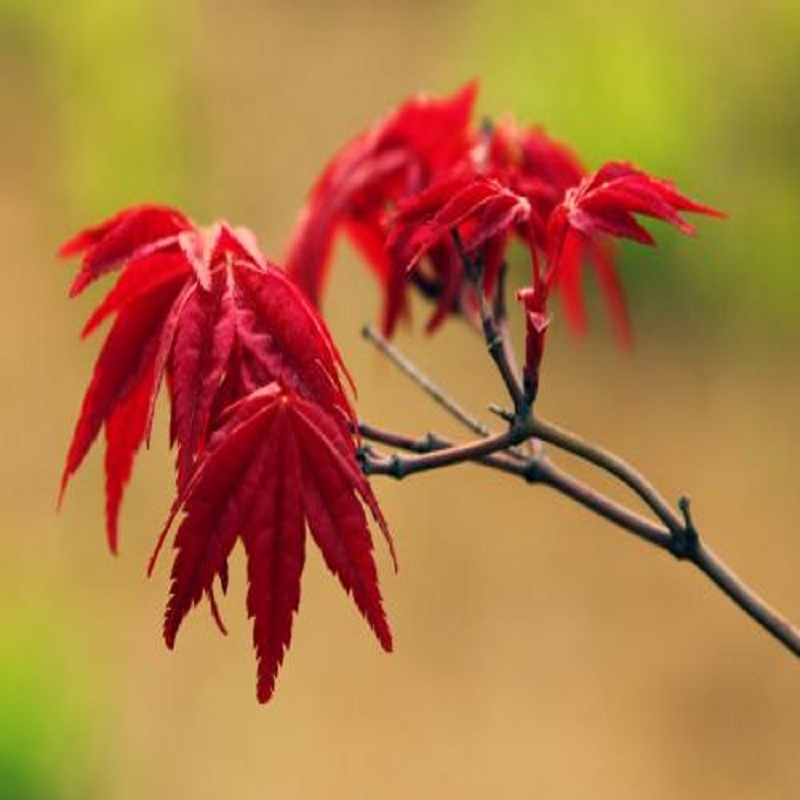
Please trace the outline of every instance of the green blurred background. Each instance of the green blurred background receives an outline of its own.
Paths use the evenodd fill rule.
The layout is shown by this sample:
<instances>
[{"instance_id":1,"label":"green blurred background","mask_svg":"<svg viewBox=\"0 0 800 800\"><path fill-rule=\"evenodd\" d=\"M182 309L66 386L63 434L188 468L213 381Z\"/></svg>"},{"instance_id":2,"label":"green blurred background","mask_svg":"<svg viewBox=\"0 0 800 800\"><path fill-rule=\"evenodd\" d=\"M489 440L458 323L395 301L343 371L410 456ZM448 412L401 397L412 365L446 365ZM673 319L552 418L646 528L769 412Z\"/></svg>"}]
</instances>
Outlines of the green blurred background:
<instances>
[{"instance_id":1,"label":"green blurred background","mask_svg":"<svg viewBox=\"0 0 800 800\"><path fill-rule=\"evenodd\" d=\"M378 549L397 653L384 657L315 554L308 559L302 609L274 702L257 706L239 558L225 609L232 635L221 641L202 610L188 622L175 654L167 653L158 635L167 566L146 582L143 565L170 502L170 463L161 429L153 452L141 458L124 513L122 555L114 561L103 545L100 458L93 455L57 517L54 506L60 467L98 342L79 345L76 333L94 298L65 301L71 269L57 264L52 253L70 232L130 202L151 199L179 204L202 221L222 215L255 228L266 251L279 258L295 214L318 170L341 143L405 96L421 89L448 92L472 75L482 78L480 112L497 116L509 110L574 143L592 167L611 157L629 158L731 215L725 224L702 220L695 241L659 229L659 252L625 250L623 272L631 291L638 346L630 355L616 350L600 313L586 342L571 341L557 326L547 358L542 412L618 450L643 468L672 497L691 491L700 528L725 557L795 619L800 618L800 494L797 490L800 398L800 274L796 262L800 200L800 5L795 0L492 2L133 2L0 0L0 211L6 298L0 321L3 411L0 492L0 799L11 798L561 798L796 798L800 781L800 671L791 659L688 568L680 568L556 497L468 468L377 488L397 537L402 569L396 578ZM359 381L362 418L411 431L452 431L452 425L358 340L358 327L377 310L376 290L350 252L341 250L327 303L330 324ZM433 342L404 331L399 342L474 408L498 398L497 384L473 337L453 324Z\"/></svg>"}]
</instances>

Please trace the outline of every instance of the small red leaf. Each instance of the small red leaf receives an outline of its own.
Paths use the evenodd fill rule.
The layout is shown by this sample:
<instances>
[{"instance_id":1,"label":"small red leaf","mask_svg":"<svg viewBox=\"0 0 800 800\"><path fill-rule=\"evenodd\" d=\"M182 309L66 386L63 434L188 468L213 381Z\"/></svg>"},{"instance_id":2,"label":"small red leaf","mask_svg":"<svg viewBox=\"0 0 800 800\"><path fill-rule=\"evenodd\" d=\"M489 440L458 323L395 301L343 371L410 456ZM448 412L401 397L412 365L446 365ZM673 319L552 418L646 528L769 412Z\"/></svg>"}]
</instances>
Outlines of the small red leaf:
<instances>
[{"instance_id":1,"label":"small red leaf","mask_svg":"<svg viewBox=\"0 0 800 800\"><path fill-rule=\"evenodd\" d=\"M277 410L274 427L271 432L274 440L262 487L262 501L254 508L251 523L242 530L242 537L248 561L248 576L247 609L253 621L253 639L258 661L257 694L259 702L266 703L272 696L278 671L291 641L292 623L300 602L300 579L305 559L305 536L299 459L290 416Z\"/></svg>"},{"instance_id":2,"label":"small red leaf","mask_svg":"<svg viewBox=\"0 0 800 800\"><path fill-rule=\"evenodd\" d=\"M653 244L653 238L634 218L634 214L645 215L668 223L691 235L695 229L679 215L682 211L721 217L721 212L695 202L677 191L671 183L657 179L628 164L620 162L609 162L568 192L563 205L564 215L558 218L591 238L602 232L617 237L629 238L647 244Z\"/></svg>"},{"instance_id":3,"label":"small red leaf","mask_svg":"<svg viewBox=\"0 0 800 800\"><path fill-rule=\"evenodd\" d=\"M171 371L171 393L176 437L178 444L178 484L183 485L190 475L196 456L204 446L212 406L231 355L235 332L235 319L232 312L233 298L225 273L220 273L209 291L196 291L187 300L176 323L176 330L172 346Z\"/></svg>"},{"instance_id":4,"label":"small red leaf","mask_svg":"<svg viewBox=\"0 0 800 800\"><path fill-rule=\"evenodd\" d=\"M229 554L240 538L248 558L248 604L258 661L258 698L267 701L291 636L292 621L299 602L307 519L327 561L387 650L392 642L378 588L370 532L362 504L370 511L392 546L385 520L356 459L355 416L342 380L352 381L324 322L290 279L260 254L251 232L222 223L196 229L180 213L148 206L125 212L69 242L64 253L85 252L78 287L116 267L123 268L117 283L86 324L86 334L115 314L86 393L64 471L61 494L103 425L106 431L106 507L109 545L116 551L118 510L137 450L149 434L156 397L164 375L171 403L170 438L177 446L177 496L150 561L148 575L173 524L183 512L175 537L175 557L163 630L167 647L173 648L180 625L193 606L206 596L218 628L225 630L214 592L215 579L227 590Z\"/></svg>"},{"instance_id":5,"label":"small red leaf","mask_svg":"<svg viewBox=\"0 0 800 800\"><path fill-rule=\"evenodd\" d=\"M353 139L332 159L311 191L307 205L297 220L285 258L287 270L315 306L319 304L327 276L334 238L339 229L348 232L384 285L387 264L385 246L387 227L387 210L403 198L424 188L434 176L446 171L467 157L473 138L469 123L477 90L476 83L470 83L451 96L442 98L420 96L412 98L369 129Z\"/></svg>"},{"instance_id":6,"label":"small red leaf","mask_svg":"<svg viewBox=\"0 0 800 800\"><path fill-rule=\"evenodd\" d=\"M172 568L170 596L164 622L164 637L168 647L172 649L181 622L188 612L211 586L222 562L227 560L237 538L242 532L251 516L256 514L259 503L265 495L261 492L265 467L270 460L270 452L261 443L267 437L272 419L262 412L231 433L219 447L209 454L208 460L179 499L179 506L187 511L175 537L176 557Z\"/></svg>"},{"instance_id":7,"label":"small red leaf","mask_svg":"<svg viewBox=\"0 0 800 800\"><path fill-rule=\"evenodd\" d=\"M304 553L304 523L306 519L328 565L348 591L386 650L391 649L391 636L379 592L371 539L362 503L369 507L388 537L386 523L356 459L354 443L319 405L271 384L248 395L229 408L200 459L192 478L184 487L165 526L165 533L182 509L185 513L175 538L176 559L173 565L171 590L164 623L166 645L173 647L179 626L190 609L209 593L216 575L224 573L228 557L237 537L243 540L248 561L248 611L254 619L253 637L258 659L258 698L264 703L273 692L276 675L290 641L293 615L298 608Z\"/></svg>"},{"instance_id":8,"label":"small red leaf","mask_svg":"<svg viewBox=\"0 0 800 800\"><path fill-rule=\"evenodd\" d=\"M305 455L303 462L303 500L310 529L325 559L327 566L339 579L344 589L352 595L357 606L370 625L385 650L392 651L392 639L378 589L377 574L372 556L372 543L362 506L348 488L348 480L331 456L320 450L316 456Z\"/></svg>"},{"instance_id":9,"label":"small red leaf","mask_svg":"<svg viewBox=\"0 0 800 800\"><path fill-rule=\"evenodd\" d=\"M105 459L106 485L106 511L108 544L112 552L116 554L118 547L118 516L125 486L129 480L135 456L144 439L149 405L153 382L153 374L151 368L149 373L140 380L128 398L117 406L106 421L105 428L107 444Z\"/></svg>"},{"instance_id":10,"label":"small red leaf","mask_svg":"<svg viewBox=\"0 0 800 800\"><path fill-rule=\"evenodd\" d=\"M187 278L188 272L185 260L180 255L168 253L158 253L142 256L129 263L113 288L88 320L81 334L82 337L87 337L109 316L121 310L124 306L156 289L166 283Z\"/></svg>"},{"instance_id":11,"label":"small red leaf","mask_svg":"<svg viewBox=\"0 0 800 800\"><path fill-rule=\"evenodd\" d=\"M75 296L96 279L140 255L147 253L177 242L178 234L191 228L191 222L180 212L173 208L155 205L142 205L126 209L97 226L83 231L63 245L58 252L61 257L69 257L83 253L82 267L70 289L70 296Z\"/></svg>"},{"instance_id":12,"label":"small red leaf","mask_svg":"<svg viewBox=\"0 0 800 800\"><path fill-rule=\"evenodd\" d=\"M93 377L86 393L70 447L61 483L62 498L70 477L80 465L103 424L117 405L125 401L153 364L162 324L174 296L172 287L167 285L150 292L147 298L142 298L129 304L118 316L104 344L95 366Z\"/></svg>"}]
</instances>

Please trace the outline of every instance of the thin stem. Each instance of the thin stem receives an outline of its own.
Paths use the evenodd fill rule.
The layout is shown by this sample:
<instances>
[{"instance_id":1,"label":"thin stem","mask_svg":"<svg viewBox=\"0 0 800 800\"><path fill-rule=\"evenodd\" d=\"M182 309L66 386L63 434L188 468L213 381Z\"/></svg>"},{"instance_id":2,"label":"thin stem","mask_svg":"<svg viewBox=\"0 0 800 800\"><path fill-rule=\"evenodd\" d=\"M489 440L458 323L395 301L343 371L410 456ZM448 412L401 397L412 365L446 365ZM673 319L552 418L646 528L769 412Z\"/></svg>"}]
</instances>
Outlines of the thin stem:
<instances>
[{"instance_id":1,"label":"thin stem","mask_svg":"<svg viewBox=\"0 0 800 800\"><path fill-rule=\"evenodd\" d=\"M417 454L431 453L456 447L455 443L430 432L422 438L413 438L361 423L358 427L361 437L369 441L387 445L394 448ZM513 449L503 453L496 453L472 458L469 460L503 472L523 477L530 471L529 461L514 457ZM382 456L362 451L362 463L367 474L380 474L393 475L392 460L398 460L399 456Z\"/></svg>"},{"instance_id":2,"label":"thin stem","mask_svg":"<svg viewBox=\"0 0 800 800\"><path fill-rule=\"evenodd\" d=\"M538 417L531 420L529 427L530 434L541 440L591 463L617 478L634 491L648 506L673 534L683 529L682 523L665 499L643 475L628 463L614 454L588 442L576 435Z\"/></svg>"},{"instance_id":3,"label":"thin stem","mask_svg":"<svg viewBox=\"0 0 800 800\"><path fill-rule=\"evenodd\" d=\"M488 302L483 284L484 266L479 259L473 259L465 252L461 238L457 228L452 229L452 238L460 258L464 266L464 271L475 292L479 305L482 327L487 348L501 376L514 407L517 417L522 418L527 413L525 396L521 385L512 365L513 358L510 356L508 339L502 335L493 311Z\"/></svg>"},{"instance_id":4,"label":"thin stem","mask_svg":"<svg viewBox=\"0 0 800 800\"><path fill-rule=\"evenodd\" d=\"M510 340L508 336L504 336L502 331L497 325L482 287L478 286L477 291L484 335L488 351L494 362L499 372L511 399L516 413L522 417L525 413L526 402L523 389L512 365L514 358L510 354Z\"/></svg>"},{"instance_id":5,"label":"thin stem","mask_svg":"<svg viewBox=\"0 0 800 800\"><path fill-rule=\"evenodd\" d=\"M453 446L453 444L430 433L426 436L421 438L413 438L364 423L358 423L358 433L363 439L410 452L419 453L424 453Z\"/></svg>"},{"instance_id":6,"label":"thin stem","mask_svg":"<svg viewBox=\"0 0 800 800\"><path fill-rule=\"evenodd\" d=\"M377 456L371 452L362 453L362 465L366 474L381 474L400 479L408 475L471 461L521 477L529 482L548 486L648 543L694 565L743 611L795 655L800 657L800 631L749 587L702 542L689 514L688 499L682 499L683 523L644 477L616 456L594 447L551 425L529 420L528 424L515 424L507 432L458 446L432 435L419 440L365 426L360 426L361 436L412 451L413 455ZM545 440L608 471L635 491L659 516L665 528L660 527L593 489L542 457L522 461L509 458L507 449L534 435L543 434Z\"/></svg>"},{"instance_id":7,"label":"thin stem","mask_svg":"<svg viewBox=\"0 0 800 800\"><path fill-rule=\"evenodd\" d=\"M503 350L510 369L517 383L521 383L521 373L508 322L508 317L506 303L506 287L508 275L508 264L504 261L501 266L498 278L498 282L492 311L498 330L503 342Z\"/></svg>"},{"instance_id":8,"label":"thin stem","mask_svg":"<svg viewBox=\"0 0 800 800\"><path fill-rule=\"evenodd\" d=\"M551 488L614 523L625 530L663 549L669 549L670 534L644 517L630 510L585 484L566 471L556 466L551 460L538 456L522 461L510 458L504 453L497 452L469 459L485 466L523 479L529 483L537 483ZM359 433L365 439L417 454L428 453L455 448L455 443L431 433L419 439L391 432L366 424L359 424ZM397 478L391 467L392 462L402 458L398 456L376 458L367 454L371 462L364 470L369 474L382 474Z\"/></svg>"},{"instance_id":9,"label":"thin stem","mask_svg":"<svg viewBox=\"0 0 800 800\"><path fill-rule=\"evenodd\" d=\"M800 656L800 631L743 582L737 575L724 564L715 553L702 542L698 541L697 547L693 557L689 559L699 570L713 581L726 595L763 628L797 656Z\"/></svg>"},{"instance_id":10,"label":"thin stem","mask_svg":"<svg viewBox=\"0 0 800 800\"><path fill-rule=\"evenodd\" d=\"M507 449L517 444L524 438L524 434L514 427L507 431L463 444L459 444L403 457L396 455L378 458L368 458L361 461L366 475L383 474L399 479L415 473L432 470L470 461L479 461L484 457Z\"/></svg>"},{"instance_id":11,"label":"thin stem","mask_svg":"<svg viewBox=\"0 0 800 800\"><path fill-rule=\"evenodd\" d=\"M665 550L669 549L671 538L670 532L660 527L644 517L609 498L555 465L549 458L542 463L538 482L553 489L591 511L651 544Z\"/></svg>"},{"instance_id":12,"label":"thin stem","mask_svg":"<svg viewBox=\"0 0 800 800\"><path fill-rule=\"evenodd\" d=\"M385 338L371 325L365 325L362 330L363 337L368 341L395 366L415 383L440 406L471 431L485 437L491 434L490 429L479 420L460 406L457 401L446 392Z\"/></svg>"}]
</instances>

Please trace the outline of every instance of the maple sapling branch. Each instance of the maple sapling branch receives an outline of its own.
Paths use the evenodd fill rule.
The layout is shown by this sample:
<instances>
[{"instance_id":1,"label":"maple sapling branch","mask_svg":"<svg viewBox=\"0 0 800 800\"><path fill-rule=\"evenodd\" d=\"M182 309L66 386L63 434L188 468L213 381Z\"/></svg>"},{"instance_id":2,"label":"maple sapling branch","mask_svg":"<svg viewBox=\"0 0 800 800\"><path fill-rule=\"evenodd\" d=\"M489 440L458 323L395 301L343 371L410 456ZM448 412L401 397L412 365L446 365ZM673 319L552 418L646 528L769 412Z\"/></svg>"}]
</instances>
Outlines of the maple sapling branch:
<instances>
[{"instance_id":1,"label":"maple sapling branch","mask_svg":"<svg viewBox=\"0 0 800 800\"><path fill-rule=\"evenodd\" d=\"M523 479L527 484L538 484L549 487L614 523L626 531L666 549L670 540L670 533L639 514L628 509L582 482L541 455L530 456L521 460L520 456L513 457L514 450L507 453L501 452L470 458L471 462ZM359 427L359 433L364 439L413 453L428 453L454 448L456 444L431 432L420 438L409 437L362 423ZM397 461L404 458L396 454L392 457L380 456L367 446L361 449L362 467L367 474L394 476Z\"/></svg>"},{"instance_id":2,"label":"maple sapling branch","mask_svg":"<svg viewBox=\"0 0 800 800\"><path fill-rule=\"evenodd\" d=\"M503 261L498 281L498 285L492 312L496 323L497 330L502 340L502 346L504 355L510 370L518 385L520 381L519 377L521 373L514 347L508 320L505 298L505 291L507 275L507 264Z\"/></svg>"},{"instance_id":3,"label":"maple sapling branch","mask_svg":"<svg viewBox=\"0 0 800 800\"><path fill-rule=\"evenodd\" d=\"M375 346L379 353L385 357L405 375L411 379L416 385L469 430L483 437L491 436L494 432L475 416L469 412L436 382L425 373L395 346L389 343L372 325L368 324L362 328L362 337ZM515 414L490 405L488 409L509 424L514 424ZM511 447L508 451L509 456L519 459L528 459L532 453L522 452L521 448ZM362 427L375 431L371 426L359 426L359 432ZM396 445L403 449L403 445ZM415 448L414 452L421 452ZM361 434L370 438L367 434Z\"/></svg>"},{"instance_id":4,"label":"maple sapling branch","mask_svg":"<svg viewBox=\"0 0 800 800\"><path fill-rule=\"evenodd\" d=\"M495 364L502 378L515 409L515 413L518 418L523 418L529 413L530 403L526 398L518 378L512 365L514 360L510 355L510 337L501 330L495 320L482 288L478 286L476 290L478 297L483 328L487 349Z\"/></svg>"},{"instance_id":5,"label":"maple sapling branch","mask_svg":"<svg viewBox=\"0 0 800 800\"><path fill-rule=\"evenodd\" d=\"M646 542L684 561L692 563L749 616L794 654L800 656L800 632L730 570L702 541L692 519L688 497L682 497L679 502L682 520L642 473L614 454L528 412L525 418L502 414L509 422L508 431L463 444L456 444L433 434L415 439L366 425L359 425L359 432L364 438L406 451L412 455L379 455L367 449L361 451L361 466L366 475L384 475L398 479L420 472L429 471L471 461L523 478L528 483L548 486ZM521 457L519 446L531 440L545 442L602 470L632 490L653 512L664 526L660 527L628 508L605 496L559 467L540 453L528 458ZM380 349L394 361L399 356L407 368L406 374L412 375L418 372L412 362L391 346L391 351ZM423 389L426 383L414 380Z\"/></svg>"},{"instance_id":6,"label":"maple sapling branch","mask_svg":"<svg viewBox=\"0 0 800 800\"><path fill-rule=\"evenodd\" d=\"M419 472L428 471L466 462L478 460L486 456L505 451L527 439L524 430L513 426L508 431L465 443L453 445L446 448L404 457L395 454L387 457L371 459L361 463L367 475L386 474L396 478L402 478Z\"/></svg>"},{"instance_id":7,"label":"maple sapling branch","mask_svg":"<svg viewBox=\"0 0 800 800\"><path fill-rule=\"evenodd\" d=\"M619 480L635 492L672 533L683 531L683 525L668 503L648 480L636 469L614 454L596 445L588 443L580 437L538 417L533 417L529 424L532 435L545 442L592 464Z\"/></svg>"},{"instance_id":8,"label":"maple sapling branch","mask_svg":"<svg viewBox=\"0 0 800 800\"><path fill-rule=\"evenodd\" d=\"M522 418L527 415L529 406L519 380L512 365L516 359L508 354L511 348L509 336L504 334L498 326L495 316L487 298L483 280L485 269L481 258L470 258L465 251L458 230L454 227L451 232L454 244L464 266L465 273L474 291L479 307L483 333L487 348L499 372L513 404L517 417ZM505 309L505 300L495 305L495 311ZM503 289L502 281L498 288Z\"/></svg>"},{"instance_id":9,"label":"maple sapling branch","mask_svg":"<svg viewBox=\"0 0 800 800\"><path fill-rule=\"evenodd\" d=\"M548 300L554 291L580 318L583 262L593 262L617 328L628 335L625 301L607 239L654 241L637 217L655 218L690 234L693 228L682 214L721 215L627 162L608 162L589 174L569 148L535 129L500 123L476 131L470 120L477 86L469 84L449 98L413 98L341 150L312 189L287 249L284 271L262 254L250 230L223 222L201 227L177 208L150 203L128 208L70 238L59 252L80 262L69 294L74 297L98 279L118 272L114 286L88 320L84 334L113 319L80 410L63 472L62 492L102 432L106 447L106 524L109 546L116 551L120 505L136 454L148 438L154 405L161 390L170 404L170 444L176 448L176 497L158 545L174 530L173 560L163 634L170 649L186 616L205 595L219 619L213 590L217 580L226 589L230 550L240 541L247 556L247 605L258 662L257 694L262 703L271 698L299 602L306 539L312 539L386 651L393 649L373 556L370 516L394 552L389 528L366 475L397 479L470 462L552 489L652 546L696 567L745 612L793 653L800 656L800 632L738 578L701 540L686 497L674 508L642 473L617 456L539 417L533 410L549 324ZM489 407L503 422L495 433L369 325L362 335L474 437L461 443L432 434L413 437L358 422L346 384L349 373L318 310L333 243L340 231L347 234L383 280L385 330L395 330L412 287L436 303L428 328L432 332L448 317L459 316L482 338L503 385L502 406ZM517 293L525 314L525 360L521 371L509 329L506 304L506 246L520 240L531 258L532 282ZM605 495L552 461L557 450L601 470L645 504L649 517Z\"/></svg>"}]
</instances>

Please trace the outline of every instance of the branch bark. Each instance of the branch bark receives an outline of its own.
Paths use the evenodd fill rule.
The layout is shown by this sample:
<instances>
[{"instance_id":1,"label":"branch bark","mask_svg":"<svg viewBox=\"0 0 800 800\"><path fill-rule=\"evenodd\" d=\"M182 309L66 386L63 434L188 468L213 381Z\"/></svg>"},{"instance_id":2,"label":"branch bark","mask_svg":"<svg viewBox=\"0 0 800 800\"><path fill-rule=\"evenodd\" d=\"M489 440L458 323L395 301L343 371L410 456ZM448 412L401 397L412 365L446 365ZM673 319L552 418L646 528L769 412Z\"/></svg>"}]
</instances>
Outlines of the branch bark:
<instances>
[{"instance_id":1,"label":"branch bark","mask_svg":"<svg viewBox=\"0 0 800 800\"><path fill-rule=\"evenodd\" d=\"M688 512L688 501L682 502L684 521L668 506L669 525L662 519L662 527L602 494L557 466L548 458L540 456L521 461L510 456L506 450L533 435L548 434L551 443L607 471L635 491L659 517L667 515L661 505L667 503L634 468L611 454L582 441L578 447L572 436L563 434L549 436L557 427L531 421L530 425L464 444L455 444L432 434L416 439L365 425L359 426L360 433L366 439L409 451L411 455L378 455L368 450L361 452L363 469L367 475L384 475L397 479L418 473L472 461L520 477L529 483L547 486L647 543L692 564L749 616L792 653L800 658L800 631L737 576L701 539Z\"/></svg>"}]
</instances>

